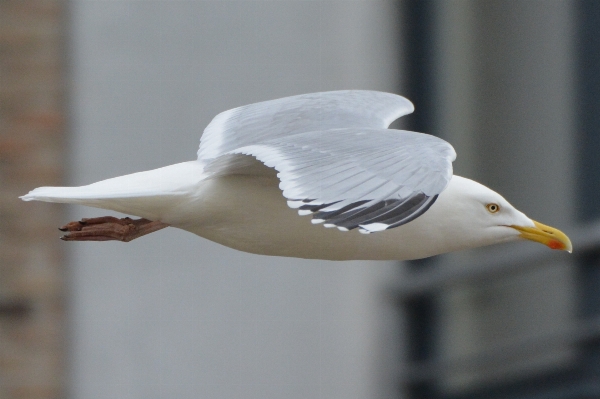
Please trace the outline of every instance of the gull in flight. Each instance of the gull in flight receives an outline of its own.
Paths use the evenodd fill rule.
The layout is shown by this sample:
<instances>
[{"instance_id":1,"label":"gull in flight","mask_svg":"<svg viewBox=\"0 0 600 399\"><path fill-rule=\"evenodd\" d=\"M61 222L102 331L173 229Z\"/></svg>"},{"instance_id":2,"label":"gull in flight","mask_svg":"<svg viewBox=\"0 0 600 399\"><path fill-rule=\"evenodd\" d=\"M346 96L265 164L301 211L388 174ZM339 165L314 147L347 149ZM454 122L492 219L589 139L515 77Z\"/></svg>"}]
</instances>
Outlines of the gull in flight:
<instances>
[{"instance_id":1,"label":"gull in flight","mask_svg":"<svg viewBox=\"0 0 600 399\"><path fill-rule=\"evenodd\" d=\"M474 181L452 174L452 163L456 155L452 146L442 139L426 134L387 128L392 121L414 111L413 103L400 96L382 92L350 90L306 94L248 105L219 113L204 130L196 160L109 179L81 187L40 187L25 195L21 199L86 205L134 215L142 219L103 217L72 222L61 228L67 241L128 241L168 226L176 227L229 247L256 254L330 260L402 260L422 258L443 253L521 239L542 243L553 249L572 250L571 241L560 231L532 220L509 204L501 195Z\"/></svg>"}]
</instances>

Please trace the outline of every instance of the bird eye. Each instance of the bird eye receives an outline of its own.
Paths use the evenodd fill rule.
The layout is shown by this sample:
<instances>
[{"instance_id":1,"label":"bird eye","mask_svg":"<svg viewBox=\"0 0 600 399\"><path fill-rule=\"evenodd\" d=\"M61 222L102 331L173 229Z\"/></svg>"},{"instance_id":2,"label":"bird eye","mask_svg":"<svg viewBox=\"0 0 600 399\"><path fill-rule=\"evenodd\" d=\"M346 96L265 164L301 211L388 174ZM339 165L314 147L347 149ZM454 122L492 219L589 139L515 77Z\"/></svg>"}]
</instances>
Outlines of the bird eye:
<instances>
[{"instance_id":1,"label":"bird eye","mask_svg":"<svg viewBox=\"0 0 600 399\"><path fill-rule=\"evenodd\" d=\"M500 209L499 205L494 203L491 203L486 205L487 210L491 213L495 213L499 211Z\"/></svg>"}]
</instances>

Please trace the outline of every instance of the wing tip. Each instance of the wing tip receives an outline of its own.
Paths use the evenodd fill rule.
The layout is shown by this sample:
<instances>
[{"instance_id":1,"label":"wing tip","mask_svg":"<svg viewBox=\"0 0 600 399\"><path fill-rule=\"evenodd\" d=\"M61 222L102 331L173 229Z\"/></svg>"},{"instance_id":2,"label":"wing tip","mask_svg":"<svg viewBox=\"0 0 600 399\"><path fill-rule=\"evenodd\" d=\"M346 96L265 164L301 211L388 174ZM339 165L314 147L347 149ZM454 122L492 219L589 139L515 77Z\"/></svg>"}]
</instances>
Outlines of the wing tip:
<instances>
[{"instance_id":1,"label":"wing tip","mask_svg":"<svg viewBox=\"0 0 600 399\"><path fill-rule=\"evenodd\" d=\"M382 231L388 229L390 225L385 223L373 223L369 224L359 225L360 229L365 231L368 233L377 232Z\"/></svg>"}]
</instances>

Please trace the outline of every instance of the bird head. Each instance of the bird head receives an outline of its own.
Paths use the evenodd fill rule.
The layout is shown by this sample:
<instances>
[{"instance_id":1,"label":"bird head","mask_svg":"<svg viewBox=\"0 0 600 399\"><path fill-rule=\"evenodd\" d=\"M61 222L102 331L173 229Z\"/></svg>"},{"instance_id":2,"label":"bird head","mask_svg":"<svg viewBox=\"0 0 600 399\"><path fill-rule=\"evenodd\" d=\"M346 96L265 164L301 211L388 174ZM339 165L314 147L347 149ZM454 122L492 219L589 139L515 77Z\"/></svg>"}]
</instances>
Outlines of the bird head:
<instances>
[{"instance_id":1,"label":"bird head","mask_svg":"<svg viewBox=\"0 0 600 399\"><path fill-rule=\"evenodd\" d=\"M552 249L565 250L572 253L572 245L570 239L561 231L533 220L514 207L498 193L479 183L459 176L454 176L447 190L449 195L454 197L452 202L457 205L456 213L462 215L459 222L464 230L469 230L473 241L479 241L479 245L484 245L521 239L529 240L543 244Z\"/></svg>"}]
</instances>

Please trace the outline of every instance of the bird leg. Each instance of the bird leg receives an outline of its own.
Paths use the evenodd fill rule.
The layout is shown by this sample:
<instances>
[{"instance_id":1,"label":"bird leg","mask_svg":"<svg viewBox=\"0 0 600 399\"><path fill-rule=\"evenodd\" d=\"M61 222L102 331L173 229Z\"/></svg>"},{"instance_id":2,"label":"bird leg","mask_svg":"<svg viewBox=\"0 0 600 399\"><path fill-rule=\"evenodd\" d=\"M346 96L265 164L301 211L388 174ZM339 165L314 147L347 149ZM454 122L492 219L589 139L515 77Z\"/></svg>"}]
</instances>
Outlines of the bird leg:
<instances>
[{"instance_id":1,"label":"bird leg","mask_svg":"<svg viewBox=\"0 0 600 399\"><path fill-rule=\"evenodd\" d=\"M157 221L151 221L147 219L140 219L134 220L128 217L119 219L115 217L105 216L106 217L88 218L84 218L79 221L71 222L60 228L61 231L68 232L60 238L65 241L105 241L114 240L128 242L134 239L159 230L169 226L167 224Z\"/></svg>"}]
</instances>

